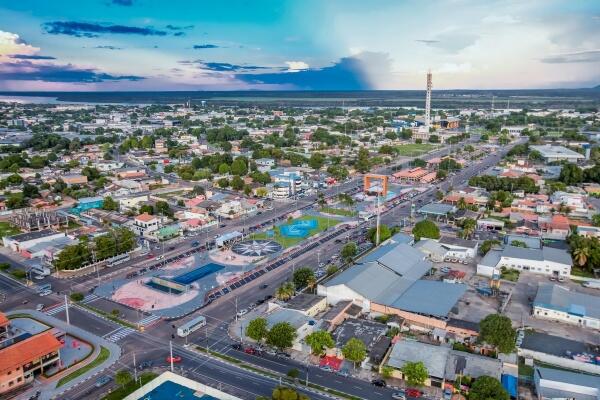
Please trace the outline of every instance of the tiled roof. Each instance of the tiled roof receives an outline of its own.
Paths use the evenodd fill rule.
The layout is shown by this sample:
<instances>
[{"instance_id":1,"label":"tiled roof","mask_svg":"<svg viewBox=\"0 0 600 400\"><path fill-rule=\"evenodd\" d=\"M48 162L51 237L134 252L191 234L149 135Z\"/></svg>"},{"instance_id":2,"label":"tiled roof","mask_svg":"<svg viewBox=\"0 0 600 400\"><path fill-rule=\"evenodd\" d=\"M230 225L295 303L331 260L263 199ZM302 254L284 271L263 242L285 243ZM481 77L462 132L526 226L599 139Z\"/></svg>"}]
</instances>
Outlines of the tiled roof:
<instances>
[{"instance_id":1,"label":"tiled roof","mask_svg":"<svg viewBox=\"0 0 600 400\"><path fill-rule=\"evenodd\" d=\"M33 361L51 352L58 350L62 345L50 332L45 332L31 337L0 350L0 374L4 374L8 371Z\"/></svg>"}]
</instances>

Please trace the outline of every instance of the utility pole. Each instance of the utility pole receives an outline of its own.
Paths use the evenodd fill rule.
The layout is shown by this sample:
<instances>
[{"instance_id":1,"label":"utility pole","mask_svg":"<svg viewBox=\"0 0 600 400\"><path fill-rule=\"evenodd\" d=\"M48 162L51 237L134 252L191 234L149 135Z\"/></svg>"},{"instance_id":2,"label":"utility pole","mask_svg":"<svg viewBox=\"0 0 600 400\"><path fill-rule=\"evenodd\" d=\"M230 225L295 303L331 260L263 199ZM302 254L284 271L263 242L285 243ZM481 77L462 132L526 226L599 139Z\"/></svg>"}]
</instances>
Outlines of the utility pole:
<instances>
[{"instance_id":1,"label":"utility pole","mask_svg":"<svg viewBox=\"0 0 600 400\"><path fill-rule=\"evenodd\" d=\"M378 192L377 197L377 207L376 226L376 244L375 242L376 248L379 244L380 238L380 197Z\"/></svg>"},{"instance_id":2,"label":"utility pole","mask_svg":"<svg viewBox=\"0 0 600 400\"><path fill-rule=\"evenodd\" d=\"M65 309L66 319L67 325L70 325L69 308L67 296L65 293L64 297L65 305Z\"/></svg>"},{"instance_id":3,"label":"utility pole","mask_svg":"<svg viewBox=\"0 0 600 400\"><path fill-rule=\"evenodd\" d=\"M134 379L136 383L138 379L137 373L137 369L136 362L135 351L133 354L133 358L134 374Z\"/></svg>"},{"instance_id":4,"label":"utility pole","mask_svg":"<svg viewBox=\"0 0 600 400\"><path fill-rule=\"evenodd\" d=\"M173 355L172 342L170 339L169 343L170 347L170 368L171 372L174 372L174 364Z\"/></svg>"}]
</instances>

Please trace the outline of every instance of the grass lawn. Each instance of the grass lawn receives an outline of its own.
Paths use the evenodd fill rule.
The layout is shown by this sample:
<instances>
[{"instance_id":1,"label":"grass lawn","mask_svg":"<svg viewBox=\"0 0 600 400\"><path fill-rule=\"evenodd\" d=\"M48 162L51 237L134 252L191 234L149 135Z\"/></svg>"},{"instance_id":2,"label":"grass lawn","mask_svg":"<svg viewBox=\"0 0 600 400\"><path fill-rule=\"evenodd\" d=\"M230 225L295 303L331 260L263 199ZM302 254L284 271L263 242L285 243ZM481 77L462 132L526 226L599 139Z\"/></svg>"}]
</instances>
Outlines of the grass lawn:
<instances>
[{"instance_id":1,"label":"grass lawn","mask_svg":"<svg viewBox=\"0 0 600 400\"><path fill-rule=\"evenodd\" d=\"M342 208L324 207L322 209L321 207L321 212L329 214L339 215L341 216L352 217L357 215L357 212L353 210L341 209Z\"/></svg>"},{"instance_id":2,"label":"grass lawn","mask_svg":"<svg viewBox=\"0 0 600 400\"><path fill-rule=\"evenodd\" d=\"M414 144L410 144L400 145L396 147L397 151L400 156L419 156L428 152L437 147L433 144L426 143L418 144Z\"/></svg>"},{"instance_id":3,"label":"grass lawn","mask_svg":"<svg viewBox=\"0 0 600 400\"><path fill-rule=\"evenodd\" d=\"M571 275L588 278L594 278L594 276L591 272L581 268L582 267L576 266L572 266L571 271Z\"/></svg>"},{"instance_id":4,"label":"grass lawn","mask_svg":"<svg viewBox=\"0 0 600 400\"><path fill-rule=\"evenodd\" d=\"M15 235L21 233L21 231L15 226L8 222L3 221L1 222L0 223L0 237L3 237Z\"/></svg>"},{"instance_id":5,"label":"grass lawn","mask_svg":"<svg viewBox=\"0 0 600 400\"><path fill-rule=\"evenodd\" d=\"M119 400L123 399L136 390L141 386L151 381L156 378L158 374L151 372L145 372L140 375L139 379L141 383L132 381L122 387L116 389L102 398L102 400Z\"/></svg>"},{"instance_id":6,"label":"grass lawn","mask_svg":"<svg viewBox=\"0 0 600 400\"><path fill-rule=\"evenodd\" d=\"M500 278L506 280L513 282L517 282L519 278L520 273L518 270L512 269L502 268Z\"/></svg>"},{"instance_id":7,"label":"grass lawn","mask_svg":"<svg viewBox=\"0 0 600 400\"><path fill-rule=\"evenodd\" d=\"M269 237L266 232L258 233L251 235L251 239L262 239L273 240L279 243L285 248L293 246L312 236L329 228L333 227L341 221L335 219L318 216L303 216L294 220L305 220L316 219L318 223L317 227L309 231L309 235L304 238L288 237L281 235L280 230L281 225L274 228L274 237ZM282 224L283 225L287 225L287 222Z\"/></svg>"},{"instance_id":8,"label":"grass lawn","mask_svg":"<svg viewBox=\"0 0 600 400\"><path fill-rule=\"evenodd\" d=\"M533 366L530 366L523 363L519 363L518 366L518 374L522 376L526 376L533 377L534 370Z\"/></svg>"},{"instance_id":9,"label":"grass lawn","mask_svg":"<svg viewBox=\"0 0 600 400\"><path fill-rule=\"evenodd\" d=\"M93 361L86 365L76 370L60 379L57 384L57 388L84 374L87 372L100 365L108 359L110 355L110 351L105 347L101 346L100 352L97 357Z\"/></svg>"}]
</instances>

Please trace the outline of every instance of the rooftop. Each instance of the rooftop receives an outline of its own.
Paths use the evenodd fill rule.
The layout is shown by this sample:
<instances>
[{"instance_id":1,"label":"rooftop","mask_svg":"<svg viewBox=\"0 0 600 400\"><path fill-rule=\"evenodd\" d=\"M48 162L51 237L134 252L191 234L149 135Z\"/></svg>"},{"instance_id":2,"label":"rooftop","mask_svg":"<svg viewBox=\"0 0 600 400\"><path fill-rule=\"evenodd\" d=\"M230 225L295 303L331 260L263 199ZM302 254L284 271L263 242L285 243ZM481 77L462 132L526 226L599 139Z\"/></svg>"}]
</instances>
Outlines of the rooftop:
<instances>
[{"instance_id":1,"label":"rooftop","mask_svg":"<svg viewBox=\"0 0 600 400\"><path fill-rule=\"evenodd\" d=\"M309 309L320 302L324 300L324 297L305 293L301 293L290 299L286 304L286 308L301 311L305 311Z\"/></svg>"},{"instance_id":2,"label":"rooftop","mask_svg":"<svg viewBox=\"0 0 600 400\"><path fill-rule=\"evenodd\" d=\"M49 332L44 332L30 337L0 350L0 374L4 374L8 371L31 362L47 354L58 350L63 345Z\"/></svg>"},{"instance_id":3,"label":"rooftop","mask_svg":"<svg viewBox=\"0 0 600 400\"><path fill-rule=\"evenodd\" d=\"M550 283L540 283L538 287L538 291L534 301L534 306L542 307L556 310L579 316L586 316L600 319L600 297L572 291L562 286Z\"/></svg>"},{"instance_id":4,"label":"rooftop","mask_svg":"<svg viewBox=\"0 0 600 400\"><path fill-rule=\"evenodd\" d=\"M402 368L406 362L423 362L430 376L438 378L444 378L448 356L451 350L450 348L420 342L413 340L399 340L393 347L388 360L387 364L392 367L398 369Z\"/></svg>"},{"instance_id":5,"label":"rooftop","mask_svg":"<svg viewBox=\"0 0 600 400\"><path fill-rule=\"evenodd\" d=\"M60 233L50 229L43 230L35 231L10 236L10 239L19 242L24 242L38 239L57 234Z\"/></svg>"},{"instance_id":6,"label":"rooftop","mask_svg":"<svg viewBox=\"0 0 600 400\"><path fill-rule=\"evenodd\" d=\"M567 148L563 146L553 146L549 144L544 145L538 145L530 146L531 149L537 151L544 157L554 158L558 157L579 158L583 159L584 155L572 150Z\"/></svg>"},{"instance_id":7,"label":"rooftop","mask_svg":"<svg viewBox=\"0 0 600 400\"><path fill-rule=\"evenodd\" d=\"M600 396L600 376L589 375L584 373L561 370L536 366L534 372L534 378L536 382L536 388L544 398L573 398L579 400L597 400Z\"/></svg>"}]
</instances>

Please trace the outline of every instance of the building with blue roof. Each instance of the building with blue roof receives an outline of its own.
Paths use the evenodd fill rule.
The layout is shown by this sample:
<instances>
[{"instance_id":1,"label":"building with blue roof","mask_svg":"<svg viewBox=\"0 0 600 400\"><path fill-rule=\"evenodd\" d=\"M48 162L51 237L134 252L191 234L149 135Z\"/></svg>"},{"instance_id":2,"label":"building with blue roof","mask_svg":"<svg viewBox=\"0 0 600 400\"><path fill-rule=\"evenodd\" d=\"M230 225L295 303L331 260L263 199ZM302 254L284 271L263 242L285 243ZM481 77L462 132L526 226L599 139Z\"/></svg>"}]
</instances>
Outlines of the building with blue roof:
<instances>
[{"instance_id":1,"label":"building with blue roof","mask_svg":"<svg viewBox=\"0 0 600 400\"><path fill-rule=\"evenodd\" d=\"M566 399L589 400L596 400L600 399L600 376L549 368L536 366L534 370L534 383L536 392L539 399Z\"/></svg>"},{"instance_id":2,"label":"building with blue roof","mask_svg":"<svg viewBox=\"0 0 600 400\"><path fill-rule=\"evenodd\" d=\"M566 323L588 328L596 329L600 329L600 297L574 291L562 286L550 283L539 283L538 290L533 305L533 315L538 318L556 320Z\"/></svg>"}]
</instances>

